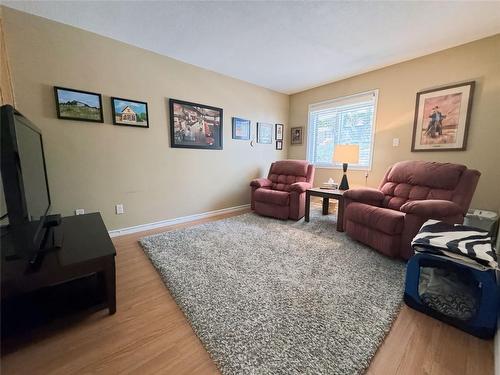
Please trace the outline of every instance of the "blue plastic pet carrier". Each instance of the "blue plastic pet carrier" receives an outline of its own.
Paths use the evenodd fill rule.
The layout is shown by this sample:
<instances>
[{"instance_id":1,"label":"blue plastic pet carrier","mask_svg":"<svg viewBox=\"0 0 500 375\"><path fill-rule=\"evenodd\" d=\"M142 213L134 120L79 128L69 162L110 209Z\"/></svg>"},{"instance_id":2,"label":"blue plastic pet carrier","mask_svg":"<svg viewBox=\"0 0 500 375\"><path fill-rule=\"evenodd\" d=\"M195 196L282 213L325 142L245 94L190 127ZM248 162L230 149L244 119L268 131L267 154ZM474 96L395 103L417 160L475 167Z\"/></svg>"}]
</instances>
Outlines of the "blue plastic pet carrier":
<instances>
[{"instance_id":1,"label":"blue plastic pet carrier","mask_svg":"<svg viewBox=\"0 0 500 375\"><path fill-rule=\"evenodd\" d=\"M406 283L405 287L404 300L407 305L417 310L480 338L489 339L494 337L496 330L499 299L499 290L496 280L496 257L490 243L491 252L485 242L477 233L477 229L461 226L455 226L435 221L426 222L412 243L416 253L407 263ZM476 242L473 247L470 242ZM467 256L463 253L466 248ZM487 253L481 255L482 250Z\"/></svg>"}]
</instances>

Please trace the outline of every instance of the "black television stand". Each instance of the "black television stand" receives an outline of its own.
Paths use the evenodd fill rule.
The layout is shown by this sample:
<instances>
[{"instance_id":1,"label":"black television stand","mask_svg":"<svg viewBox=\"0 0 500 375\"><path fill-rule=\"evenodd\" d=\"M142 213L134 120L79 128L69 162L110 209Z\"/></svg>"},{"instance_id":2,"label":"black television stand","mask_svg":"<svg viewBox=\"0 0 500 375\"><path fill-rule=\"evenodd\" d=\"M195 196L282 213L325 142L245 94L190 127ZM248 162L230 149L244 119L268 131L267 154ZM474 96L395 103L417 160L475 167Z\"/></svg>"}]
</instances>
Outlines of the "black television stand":
<instances>
[{"instance_id":1,"label":"black television stand","mask_svg":"<svg viewBox=\"0 0 500 375\"><path fill-rule=\"evenodd\" d=\"M58 294L54 291L65 285L71 290L68 295L77 300L73 303L68 302L66 297L56 299L60 305L54 308L48 316L54 316L55 312L62 313L70 308L76 311L83 309L95 310L105 308L109 309L109 314L114 314L116 310L115 271L115 249L99 212L83 215L66 217L62 218L60 225L47 228L46 238L47 242L43 252L39 252L34 266L28 263L32 254L14 259L7 259L4 252L11 245L7 235L2 238L1 261L1 288L2 308L9 305L9 301L32 296L34 301L44 301L35 305L32 309L35 315L46 308L45 300L39 296L52 296ZM95 288L91 289L95 297L90 306L80 307L79 300L85 299L88 293L78 294L78 288L71 289L74 282L88 279ZM64 238L61 247L54 251L50 251L58 241L58 231L62 231ZM9 317L14 320L18 320L16 311ZM6 327L10 322L3 322L2 326ZM16 325L24 325L24 321ZM25 312L19 316L27 315Z\"/></svg>"}]
</instances>

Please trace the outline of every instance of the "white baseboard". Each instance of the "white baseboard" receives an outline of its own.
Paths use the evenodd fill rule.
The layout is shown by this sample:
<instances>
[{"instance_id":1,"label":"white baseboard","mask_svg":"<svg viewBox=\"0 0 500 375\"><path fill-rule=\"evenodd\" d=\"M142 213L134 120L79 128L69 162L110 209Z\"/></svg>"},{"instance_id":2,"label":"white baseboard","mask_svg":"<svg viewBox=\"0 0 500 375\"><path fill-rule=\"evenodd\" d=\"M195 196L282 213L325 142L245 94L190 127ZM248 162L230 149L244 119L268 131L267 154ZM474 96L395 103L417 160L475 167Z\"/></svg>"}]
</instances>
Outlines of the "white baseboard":
<instances>
[{"instance_id":1,"label":"white baseboard","mask_svg":"<svg viewBox=\"0 0 500 375\"><path fill-rule=\"evenodd\" d=\"M212 211L170 219L160 221L151 223L143 224L138 225L119 229L111 230L108 232L111 237L115 237L134 233L158 228L163 227L169 226L177 224L189 222L222 214L241 211L249 208L251 204L246 204L244 205L236 206Z\"/></svg>"}]
</instances>

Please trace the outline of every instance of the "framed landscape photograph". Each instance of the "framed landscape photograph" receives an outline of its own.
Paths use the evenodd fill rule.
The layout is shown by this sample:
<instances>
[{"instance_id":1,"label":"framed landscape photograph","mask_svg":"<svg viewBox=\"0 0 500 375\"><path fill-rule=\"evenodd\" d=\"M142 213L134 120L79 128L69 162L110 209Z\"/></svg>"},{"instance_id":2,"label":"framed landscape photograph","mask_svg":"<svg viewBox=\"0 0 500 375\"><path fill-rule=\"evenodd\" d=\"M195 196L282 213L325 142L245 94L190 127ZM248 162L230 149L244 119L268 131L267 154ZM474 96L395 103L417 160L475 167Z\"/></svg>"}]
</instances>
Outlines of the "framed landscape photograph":
<instances>
[{"instance_id":1,"label":"framed landscape photograph","mask_svg":"<svg viewBox=\"0 0 500 375\"><path fill-rule=\"evenodd\" d=\"M250 138L251 126L251 121L235 117L233 117L232 120L232 137L233 139L244 140L249 140Z\"/></svg>"},{"instance_id":2,"label":"framed landscape photograph","mask_svg":"<svg viewBox=\"0 0 500 375\"><path fill-rule=\"evenodd\" d=\"M204 149L221 150L223 147L223 109L196 103L189 102L173 99L169 100L170 117L171 147L176 148L187 148Z\"/></svg>"},{"instance_id":3,"label":"framed landscape photograph","mask_svg":"<svg viewBox=\"0 0 500 375\"><path fill-rule=\"evenodd\" d=\"M57 116L60 119L76 120L81 121L98 122L102 123L103 119L102 100L101 95L102 94L54 86L54 91L56 104Z\"/></svg>"},{"instance_id":4,"label":"framed landscape photograph","mask_svg":"<svg viewBox=\"0 0 500 375\"><path fill-rule=\"evenodd\" d=\"M278 140L283 140L283 133L284 125L282 124L275 124L275 139Z\"/></svg>"},{"instance_id":5,"label":"framed landscape photograph","mask_svg":"<svg viewBox=\"0 0 500 375\"><path fill-rule=\"evenodd\" d=\"M475 82L470 82L462 83L425 91L417 93L416 102L411 151L435 151L458 150L465 150L466 146Z\"/></svg>"},{"instance_id":6,"label":"framed landscape photograph","mask_svg":"<svg viewBox=\"0 0 500 375\"><path fill-rule=\"evenodd\" d=\"M138 127L143 128L149 128L148 115L148 108L146 102L135 101L121 98L111 97L112 111L113 124L117 125Z\"/></svg>"},{"instance_id":7,"label":"framed landscape photograph","mask_svg":"<svg viewBox=\"0 0 500 375\"><path fill-rule=\"evenodd\" d=\"M271 144L272 142L273 130L273 125L268 123L257 123L257 143L267 144Z\"/></svg>"},{"instance_id":8,"label":"framed landscape photograph","mask_svg":"<svg viewBox=\"0 0 500 375\"><path fill-rule=\"evenodd\" d=\"M291 144L297 145L298 144L302 144L303 140L303 128L301 127L293 127L295 128L291 128Z\"/></svg>"},{"instance_id":9,"label":"framed landscape photograph","mask_svg":"<svg viewBox=\"0 0 500 375\"><path fill-rule=\"evenodd\" d=\"M283 148L283 141L281 140L277 140L276 143L276 150L282 150Z\"/></svg>"}]
</instances>

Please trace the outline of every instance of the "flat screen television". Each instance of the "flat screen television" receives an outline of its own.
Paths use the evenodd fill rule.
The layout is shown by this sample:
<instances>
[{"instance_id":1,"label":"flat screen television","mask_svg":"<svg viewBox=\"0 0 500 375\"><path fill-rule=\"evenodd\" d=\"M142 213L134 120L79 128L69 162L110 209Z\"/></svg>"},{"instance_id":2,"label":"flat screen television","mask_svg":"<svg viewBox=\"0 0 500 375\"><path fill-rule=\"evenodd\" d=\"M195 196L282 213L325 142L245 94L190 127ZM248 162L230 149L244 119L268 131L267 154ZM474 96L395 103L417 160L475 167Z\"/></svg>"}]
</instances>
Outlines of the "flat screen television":
<instances>
[{"instance_id":1,"label":"flat screen television","mask_svg":"<svg viewBox=\"0 0 500 375\"><path fill-rule=\"evenodd\" d=\"M21 236L28 237L23 239L24 246L31 249L22 249L34 251L40 249L45 233L44 224L50 209L51 203L43 144L41 131L32 123L10 105L5 105L0 108L1 114L1 173L6 213L1 211L3 228L9 232L20 232L17 237ZM17 230L24 227L24 230Z\"/></svg>"}]
</instances>

